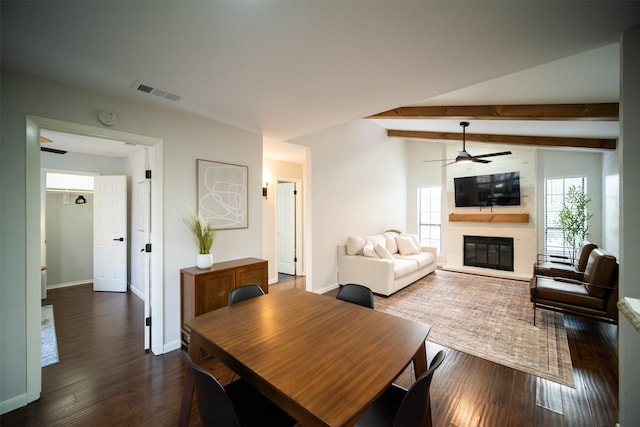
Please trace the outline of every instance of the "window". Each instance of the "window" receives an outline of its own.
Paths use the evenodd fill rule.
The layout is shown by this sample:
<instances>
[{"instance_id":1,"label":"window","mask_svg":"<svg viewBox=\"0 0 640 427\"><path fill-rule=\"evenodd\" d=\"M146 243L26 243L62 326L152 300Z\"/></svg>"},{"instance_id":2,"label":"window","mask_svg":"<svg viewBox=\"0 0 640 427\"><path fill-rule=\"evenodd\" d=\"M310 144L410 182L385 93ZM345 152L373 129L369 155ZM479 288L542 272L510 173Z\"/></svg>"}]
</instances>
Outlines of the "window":
<instances>
[{"instance_id":1,"label":"window","mask_svg":"<svg viewBox=\"0 0 640 427\"><path fill-rule=\"evenodd\" d=\"M566 195L571 186L577 186L582 188L586 193L587 177L576 177L574 178L563 178L547 179L545 183L544 214L544 253L572 257L572 251L570 247L566 246L561 229L559 225L559 213L564 203Z\"/></svg>"},{"instance_id":2,"label":"window","mask_svg":"<svg viewBox=\"0 0 640 427\"><path fill-rule=\"evenodd\" d=\"M440 253L441 233L441 187L420 187L418 190L418 233L421 245L433 246L437 248L437 253Z\"/></svg>"}]
</instances>

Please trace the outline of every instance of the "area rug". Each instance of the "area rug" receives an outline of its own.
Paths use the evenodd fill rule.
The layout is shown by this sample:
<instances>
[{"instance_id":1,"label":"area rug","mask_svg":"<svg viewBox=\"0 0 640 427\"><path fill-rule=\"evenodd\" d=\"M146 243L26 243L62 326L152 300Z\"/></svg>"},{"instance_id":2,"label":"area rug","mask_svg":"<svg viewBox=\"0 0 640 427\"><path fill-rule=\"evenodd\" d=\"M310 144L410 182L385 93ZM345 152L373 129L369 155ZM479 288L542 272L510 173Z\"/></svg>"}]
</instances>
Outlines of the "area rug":
<instances>
[{"instance_id":1,"label":"area rug","mask_svg":"<svg viewBox=\"0 0 640 427\"><path fill-rule=\"evenodd\" d=\"M53 305L47 305L41 307L41 366L43 367L58 363L59 359L57 341L53 311Z\"/></svg>"},{"instance_id":2,"label":"area rug","mask_svg":"<svg viewBox=\"0 0 640 427\"><path fill-rule=\"evenodd\" d=\"M423 279L387 298L375 296L375 307L380 311L431 325L428 341L571 387L575 387L571 359L562 314L538 309L536 326L533 325L533 311L529 296L529 286L527 282L437 270Z\"/></svg>"}]
</instances>

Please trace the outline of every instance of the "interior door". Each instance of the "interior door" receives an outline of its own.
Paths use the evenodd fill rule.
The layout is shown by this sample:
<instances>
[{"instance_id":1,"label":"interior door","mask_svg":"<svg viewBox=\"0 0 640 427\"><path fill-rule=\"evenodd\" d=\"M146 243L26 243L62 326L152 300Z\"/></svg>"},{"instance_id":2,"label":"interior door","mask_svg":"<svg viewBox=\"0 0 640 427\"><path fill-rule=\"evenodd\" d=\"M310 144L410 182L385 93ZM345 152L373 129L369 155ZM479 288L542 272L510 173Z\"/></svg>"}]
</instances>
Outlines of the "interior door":
<instances>
[{"instance_id":1,"label":"interior door","mask_svg":"<svg viewBox=\"0 0 640 427\"><path fill-rule=\"evenodd\" d=\"M95 176L94 181L94 226L93 287L94 291L127 292L127 195L126 176Z\"/></svg>"},{"instance_id":2,"label":"interior door","mask_svg":"<svg viewBox=\"0 0 640 427\"><path fill-rule=\"evenodd\" d=\"M151 254L146 245L141 249L140 254L142 259L143 275L144 299L144 349L149 350L151 343L151 322L146 320L151 318ZM150 234L151 230L150 215L150 193L151 179L146 179L137 183L137 200L138 230L142 232L142 239L145 243L150 245Z\"/></svg>"},{"instance_id":3,"label":"interior door","mask_svg":"<svg viewBox=\"0 0 640 427\"><path fill-rule=\"evenodd\" d=\"M296 255L295 250L295 231L296 227L295 220L295 199L294 195L295 189L295 183L289 182L278 182L277 187L277 236L278 258L277 257L278 272L291 275L296 275L295 260Z\"/></svg>"}]
</instances>

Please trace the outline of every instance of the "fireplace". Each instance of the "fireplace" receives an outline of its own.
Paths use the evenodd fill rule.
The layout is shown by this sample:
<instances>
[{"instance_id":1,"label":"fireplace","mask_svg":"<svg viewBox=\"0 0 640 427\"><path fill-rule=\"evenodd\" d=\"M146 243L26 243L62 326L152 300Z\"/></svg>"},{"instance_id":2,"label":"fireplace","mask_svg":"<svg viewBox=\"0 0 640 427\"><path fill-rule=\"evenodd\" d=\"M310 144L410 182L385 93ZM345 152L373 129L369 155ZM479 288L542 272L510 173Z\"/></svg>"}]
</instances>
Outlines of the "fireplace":
<instances>
[{"instance_id":1,"label":"fireplace","mask_svg":"<svg viewBox=\"0 0 640 427\"><path fill-rule=\"evenodd\" d=\"M480 267L508 271L514 271L513 238L474 236L464 236L464 265L469 266Z\"/></svg>"}]
</instances>

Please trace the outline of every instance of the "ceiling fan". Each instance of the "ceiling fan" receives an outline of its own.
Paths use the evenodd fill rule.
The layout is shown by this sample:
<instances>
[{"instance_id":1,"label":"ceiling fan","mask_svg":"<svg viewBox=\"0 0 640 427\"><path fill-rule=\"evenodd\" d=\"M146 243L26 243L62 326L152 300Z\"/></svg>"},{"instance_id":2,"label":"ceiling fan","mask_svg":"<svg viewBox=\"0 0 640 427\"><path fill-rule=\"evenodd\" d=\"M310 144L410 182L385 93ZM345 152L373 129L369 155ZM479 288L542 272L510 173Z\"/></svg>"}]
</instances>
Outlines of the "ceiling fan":
<instances>
[{"instance_id":1,"label":"ceiling fan","mask_svg":"<svg viewBox=\"0 0 640 427\"><path fill-rule=\"evenodd\" d=\"M490 160L485 160L486 157L492 157L512 154L511 151L498 152L476 156L471 155L467 152L465 147L466 141L465 142L466 134L465 130L469 123L464 121L459 123L463 130L462 150L458 152L458 156L454 159L434 160L426 160L422 162L443 161L452 161L443 165L443 167L453 164L462 164L474 162L481 163L490 163Z\"/></svg>"}]
</instances>

